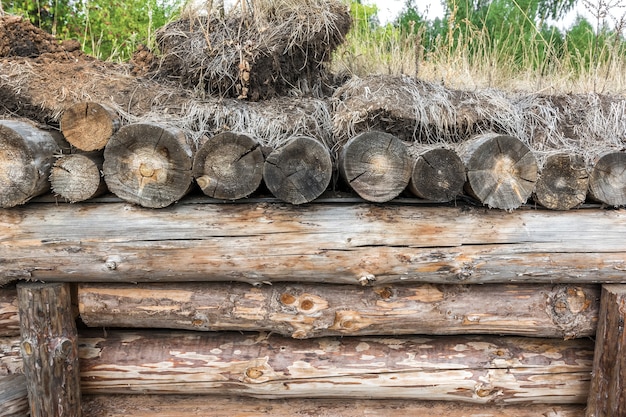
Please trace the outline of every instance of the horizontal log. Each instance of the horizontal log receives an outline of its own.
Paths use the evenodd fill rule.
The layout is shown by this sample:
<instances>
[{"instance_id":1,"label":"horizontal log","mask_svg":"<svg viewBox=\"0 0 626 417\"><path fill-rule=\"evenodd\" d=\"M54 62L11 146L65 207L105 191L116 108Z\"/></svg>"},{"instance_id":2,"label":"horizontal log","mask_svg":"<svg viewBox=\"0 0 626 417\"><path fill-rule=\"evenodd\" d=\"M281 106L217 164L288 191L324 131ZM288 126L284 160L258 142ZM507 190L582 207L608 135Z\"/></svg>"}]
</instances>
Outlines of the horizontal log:
<instances>
[{"instance_id":1,"label":"horizontal log","mask_svg":"<svg viewBox=\"0 0 626 417\"><path fill-rule=\"evenodd\" d=\"M9 287L5 288L0 288L0 337L15 336L20 336L19 319L17 296L17 290L13 287Z\"/></svg>"},{"instance_id":2,"label":"horizontal log","mask_svg":"<svg viewBox=\"0 0 626 417\"><path fill-rule=\"evenodd\" d=\"M20 345L20 339L19 335L14 337L0 337L0 376L4 376L23 372L23 363Z\"/></svg>"},{"instance_id":3,"label":"horizontal log","mask_svg":"<svg viewBox=\"0 0 626 417\"><path fill-rule=\"evenodd\" d=\"M598 286L538 285L497 285L473 286L451 285L393 285L370 287L357 287L342 285L285 284L277 283L271 286L254 287L240 283L186 283L166 284L151 283L138 285L124 284L81 284L78 289L79 311L84 324L93 327L169 328L195 330L211 330L266 331L296 338L304 338L335 335L437 334L502 334L566 338L595 336L599 307L599 290Z\"/></svg>"},{"instance_id":4,"label":"horizontal log","mask_svg":"<svg viewBox=\"0 0 626 417\"><path fill-rule=\"evenodd\" d=\"M365 415L369 417L443 416L448 417L580 417L584 416L584 405L509 405L505 407L499 406L404 400L382 400L308 399L272 400L224 397L218 396L166 395L90 395L83 397L83 414L93 417L151 417L157 415L161 417L177 417L206 416L207 404L210 404L211 417L256 417L261 416L288 417L361 417Z\"/></svg>"},{"instance_id":5,"label":"horizontal log","mask_svg":"<svg viewBox=\"0 0 626 417\"><path fill-rule=\"evenodd\" d=\"M524 209L511 212L470 207L433 207L421 205L313 204L294 209L291 205L270 203L240 204L194 204L178 203L163 210L150 210L124 203L98 204L34 204L0 211L0 280L31 279L83 282L104 281L131 282L166 281L242 281L253 283L281 281L321 282L352 284L385 284L393 282L471 283L536 282L555 283L626 282L626 210L583 209L564 212Z\"/></svg>"},{"instance_id":6,"label":"horizontal log","mask_svg":"<svg viewBox=\"0 0 626 417\"><path fill-rule=\"evenodd\" d=\"M593 341L586 339L568 340L477 336L433 337L347 337L300 340L261 334L144 331L98 331L84 332L79 340L80 352L81 387L86 394L144 393L201 394L231 395L264 398L322 398L444 400L475 403L539 403L572 404L584 403L587 397L593 359Z\"/></svg>"},{"instance_id":7,"label":"horizontal log","mask_svg":"<svg viewBox=\"0 0 626 417\"><path fill-rule=\"evenodd\" d=\"M27 417L30 415L29 410L28 395L26 385L26 380L23 374L13 374L15 375L4 376L0 376L0 417Z\"/></svg>"}]
</instances>

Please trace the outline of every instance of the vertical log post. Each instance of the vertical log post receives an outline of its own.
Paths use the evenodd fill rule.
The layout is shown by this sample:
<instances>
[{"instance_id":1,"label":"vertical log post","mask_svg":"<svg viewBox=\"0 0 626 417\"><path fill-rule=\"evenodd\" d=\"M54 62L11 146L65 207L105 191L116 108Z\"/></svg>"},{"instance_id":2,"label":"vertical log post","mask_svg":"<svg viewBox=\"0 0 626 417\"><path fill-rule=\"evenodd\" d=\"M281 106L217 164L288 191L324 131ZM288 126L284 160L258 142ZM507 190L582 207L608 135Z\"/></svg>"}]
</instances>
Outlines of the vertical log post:
<instances>
[{"instance_id":1,"label":"vertical log post","mask_svg":"<svg viewBox=\"0 0 626 417\"><path fill-rule=\"evenodd\" d=\"M604 285L602 289L599 320L596 338L591 388L589 394L586 417L610 417L626 415L626 334L623 329L626 318L626 285Z\"/></svg>"},{"instance_id":2,"label":"vertical log post","mask_svg":"<svg viewBox=\"0 0 626 417\"><path fill-rule=\"evenodd\" d=\"M72 310L69 283L20 283L17 288L20 318L21 338L21 346L32 417L62 416L81 417L80 398L80 379L78 363L77 331Z\"/></svg>"}]
</instances>

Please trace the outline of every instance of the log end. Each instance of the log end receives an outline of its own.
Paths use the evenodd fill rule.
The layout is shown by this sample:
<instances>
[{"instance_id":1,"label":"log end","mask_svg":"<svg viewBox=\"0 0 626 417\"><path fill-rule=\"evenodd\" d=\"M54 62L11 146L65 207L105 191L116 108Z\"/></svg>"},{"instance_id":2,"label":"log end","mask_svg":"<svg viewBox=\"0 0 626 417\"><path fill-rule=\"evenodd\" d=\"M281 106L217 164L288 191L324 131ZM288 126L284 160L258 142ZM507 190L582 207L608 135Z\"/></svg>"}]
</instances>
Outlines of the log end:
<instances>
[{"instance_id":1,"label":"log end","mask_svg":"<svg viewBox=\"0 0 626 417\"><path fill-rule=\"evenodd\" d=\"M464 185L466 180L465 167L459 156L452 150L444 148L437 148L425 152L418 156L413 166L409 187L410 191L418 197L435 202L448 202L453 200L458 196L462 194Z\"/></svg>"},{"instance_id":2,"label":"log end","mask_svg":"<svg viewBox=\"0 0 626 417\"><path fill-rule=\"evenodd\" d=\"M58 157L51 171L50 178L53 193L72 203L87 200L105 192L106 188L103 181L101 173L102 161L92 159L86 155L80 154L71 154Z\"/></svg>"},{"instance_id":3,"label":"log end","mask_svg":"<svg viewBox=\"0 0 626 417\"><path fill-rule=\"evenodd\" d=\"M626 205L626 152L608 152L600 157L593 168L589 177L589 193L591 198L605 204L616 207Z\"/></svg>"},{"instance_id":4,"label":"log end","mask_svg":"<svg viewBox=\"0 0 626 417\"><path fill-rule=\"evenodd\" d=\"M584 160L580 155L557 154L548 157L542 169L541 175L538 180L533 195L533 199L539 204L546 208L554 210L568 210L582 204L586 198L589 180L589 176L585 164Z\"/></svg>"},{"instance_id":5,"label":"log end","mask_svg":"<svg viewBox=\"0 0 626 417\"><path fill-rule=\"evenodd\" d=\"M75 147L83 151L93 151L103 149L111 137L120 128L120 120L116 113L108 107L102 104L91 102L79 102L66 109L61 117L60 124L61 130L67 141Z\"/></svg>"}]
</instances>

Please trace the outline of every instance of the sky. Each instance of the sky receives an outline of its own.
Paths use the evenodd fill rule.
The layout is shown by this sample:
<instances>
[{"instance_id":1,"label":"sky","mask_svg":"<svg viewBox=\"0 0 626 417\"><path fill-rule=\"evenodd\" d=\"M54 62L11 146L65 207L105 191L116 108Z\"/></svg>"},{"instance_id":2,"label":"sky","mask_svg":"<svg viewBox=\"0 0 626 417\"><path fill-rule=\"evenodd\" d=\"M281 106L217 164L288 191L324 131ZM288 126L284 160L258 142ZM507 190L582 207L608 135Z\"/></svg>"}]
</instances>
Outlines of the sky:
<instances>
[{"instance_id":1,"label":"sky","mask_svg":"<svg viewBox=\"0 0 626 417\"><path fill-rule=\"evenodd\" d=\"M381 23L385 23L394 19L400 12L405 4L405 0L365 0L362 2L376 5L379 11L378 14ZM443 16L443 7L440 0L420 0L416 2L418 10L422 13L426 12L426 15L429 20ZM561 21L557 22L557 26L563 29L568 28L572 25L578 14L585 16L594 25L595 19L583 5L581 0L579 0L575 10L573 10ZM626 12L626 9L615 10L620 15Z\"/></svg>"}]
</instances>

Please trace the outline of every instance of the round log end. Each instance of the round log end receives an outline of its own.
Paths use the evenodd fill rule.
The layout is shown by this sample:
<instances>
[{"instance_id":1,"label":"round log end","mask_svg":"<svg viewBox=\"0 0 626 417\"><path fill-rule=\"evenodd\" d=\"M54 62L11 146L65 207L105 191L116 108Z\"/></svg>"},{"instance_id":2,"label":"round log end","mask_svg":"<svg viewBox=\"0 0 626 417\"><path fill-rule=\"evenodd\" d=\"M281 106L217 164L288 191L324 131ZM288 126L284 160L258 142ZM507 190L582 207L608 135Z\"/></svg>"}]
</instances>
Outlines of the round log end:
<instances>
[{"instance_id":1,"label":"round log end","mask_svg":"<svg viewBox=\"0 0 626 417\"><path fill-rule=\"evenodd\" d=\"M7 208L23 204L32 198L49 190L48 178L53 160L54 155L59 149L53 137L47 132L25 122L4 120L0 122L0 207Z\"/></svg>"},{"instance_id":2,"label":"round log end","mask_svg":"<svg viewBox=\"0 0 626 417\"><path fill-rule=\"evenodd\" d=\"M109 141L105 148L103 169L105 181L110 191L126 201L146 207L155 208L165 207L177 201L187 193L192 183L192 168L193 152L182 130L151 123L140 123L122 127Z\"/></svg>"},{"instance_id":3,"label":"round log end","mask_svg":"<svg viewBox=\"0 0 626 417\"><path fill-rule=\"evenodd\" d=\"M489 207L510 210L517 208L526 202L533 192L538 176L538 167L535 157L527 146L516 138L507 135L487 134L473 138L466 145L464 157L470 194Z\"/></svg>"},{"instance_id":4,"label":"round log end","mask_svg":"<svg viewBox=\"0 0 626 417\"><path fill-rule=\"evenodd\" d=\"M591 172L589 179L589 193L591 198L602 203L616 207L626 205L626 152L608 152L601 156L596 163Z\"/></svg>"},{"instance_id":5,"label":"round log end","mask_svg":"<svg viewBox=\"0 0 626 417\"><path fill-rule=\"evenodd\" d=\"M106 190L101 174L102 164L101 158L96 158L81 154L71 154L58 157L51 171L50 178L52 189L54 193L70 202L77 202L84 201L97 196Z\"/></svg>"},{"instance_id":6,"label":"round log end","mask_svg":"<svg viewBox=\"0 0 626 417\"><path fill-rule=\"evenodd\" d=\"M568 210L581 204L585 201L587 193L589 178L584 159L580 155L558 154L548 156L544 165L540 176L537 182L533 196L534 200L543 207L554 210Z\"/></svg>"},{"instance_id":7,"label":"round log end","mask_svg":"<svg viewBox=\"0 0 626 417\"><path fill-rule=\"evenodd\" d=\"M343 178L358 195L364 199L373 202L387 202L398 196L407 186L411 177L412 163L406 145L396 137L387 133L372 131L363 133L350 139L343 147L340 156L340 172Z\"/></svg>"},{"instance_id":8,"label":"round log end","mask_svg":"<svg viewBox=\"0 0 626 417\"><path fill-rule=\"evenodd\" d=\"M311 137L301 136L292 139L284 145L276 149L268 155L263 167L263 178L269 190L275 197L292 204L302 204L312 201L318 197L328 188L332 175L332 162L329 151L322 143Z\"/></svg>"},{"instance_id":9,"label":"round log end","mask_svg":"<svg viewBox=\"0 0 626 417\"><path fill-rule=\"evenodd\" d=\"M459 156L453 150L442 148L438 148L424 152L417 157L413 166L409 187L410 191L417 196L424 199L436 202L448 202L453 200L459 195L463 194L463 187L466 180L465 167Z\"/></svg>"},{"instance_id":10,"label":"round log end","mask_svg":"<svg viewBox=\"0 0 626 417\"><path fill-rule=\"evenodd\" d=\"M92 102L79 102L66 109L61 117L60 124L61 130L67 141L76 148L83 151L91 151L103 149L113 134L119 129L120 121L118 116L115 111L104 105Z\"/></svg>"},{"instance_id":11,"label":"round log end","mask_svg":"<svg viewBox=\"0 0 626 417\"><path fill-rule=\"evenodd\" d=\"M217 135L204 143L197 152L194 158L193 169L193 175L203 192L208 196L219 199L234 200L247 197L257 189L262 181L264 157L258 142L248 135L229 132L225 132Z\"/></svg>"}]
</instances>

